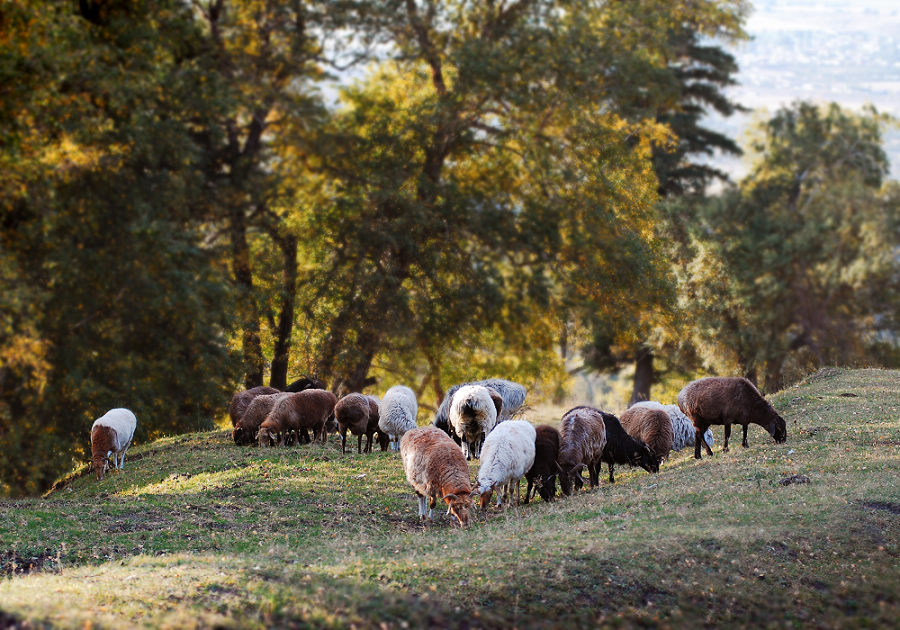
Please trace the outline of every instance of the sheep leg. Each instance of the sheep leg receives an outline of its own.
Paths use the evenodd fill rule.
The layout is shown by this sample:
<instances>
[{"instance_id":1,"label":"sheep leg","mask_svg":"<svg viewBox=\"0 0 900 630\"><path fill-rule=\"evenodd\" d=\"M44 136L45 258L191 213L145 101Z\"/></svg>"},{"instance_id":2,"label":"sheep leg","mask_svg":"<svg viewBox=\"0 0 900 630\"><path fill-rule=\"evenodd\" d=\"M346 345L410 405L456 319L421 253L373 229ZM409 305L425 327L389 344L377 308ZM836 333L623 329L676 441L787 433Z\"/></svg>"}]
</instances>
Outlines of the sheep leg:
<instances>
[{"instance_id":1,"label":"sheep leg","mask_svg":"<svg viewBox=\"0 0 900 630\"><path fill-rule=\"evenodd\" d=\"M743 432L742 447L744 448L748 448L749 446L747 440L747 438L748 424L744 424L743 427Z\"/></svg>"},{"instance_id":2,"label":"sheep leg","mask_svg":"<svg viewBox=\"0 0 900 630\"><path fill-rule=\"evenodd\" d=\"M346 437L347 429L344 427L342 427L340 433L342 450L342 454L345 454Z\"/></svg>"},{"instance_id":3,"label":"sheep leg","mask_svg":"<svg viewBox=\"0 0 900 630\"><path fill-rule=\"evenodd\" d=\"M723 452L728 452L729 448L728 444L731 431L731 423L725 424L724 429L724 435Z\"/></svg>"},{"instance_id":4,"label":"sheep leg","mask_svg":"<svg viewBox=\"0 0 900 630\"><path fill-rule=\"evenodd\" d=\"M519 505L521 500L520 493L520 479L516 479L515 481L516 495L516 505Z\"/></svg>"},{"instance_id":5,"label":"sheep leg","mask_svg":"<svg viewBox=\"0 0 900 630\"><path fill-rule=\"evenodd\" d=\"M416 492L418 502L419 514L420 519L425 520L427 512L426 507L426 497L417 493Z\"/></svg>"},{"instance_id":6,"label":"sheep leg","mask_svg":"<svg viewBox=\"0 0 900 630\"><path fill-rule=\"evenodd\" d=\"M130 446L131 442L127 443L121 454L120 467L120 469L124 470L124 468L125 454Z\"/></svg>"},{"instance_id":7,"label":"sheep leg","mask_svg":"<svg viewBox=\"0 0 900 630\"><path fill-rule=\"evenodd\" d=\"M526 479L527 483L526 491L526 495L523 502L524 504L528 504L532 495L533 497L532 491L533 487L536 492L536 485L534 484L532 479Z\"/></svg>"},{"instance_id":8,"label":"sheep leg","mask_svg":"<svg viewBox=\"0 0 900 630\"><path fill-rule=\"evenodd\" d=\"M610 460L609 465L609 479L610 483L615 483L614 474L614 466L612 462Z\"/></svg>"}]
</instances>

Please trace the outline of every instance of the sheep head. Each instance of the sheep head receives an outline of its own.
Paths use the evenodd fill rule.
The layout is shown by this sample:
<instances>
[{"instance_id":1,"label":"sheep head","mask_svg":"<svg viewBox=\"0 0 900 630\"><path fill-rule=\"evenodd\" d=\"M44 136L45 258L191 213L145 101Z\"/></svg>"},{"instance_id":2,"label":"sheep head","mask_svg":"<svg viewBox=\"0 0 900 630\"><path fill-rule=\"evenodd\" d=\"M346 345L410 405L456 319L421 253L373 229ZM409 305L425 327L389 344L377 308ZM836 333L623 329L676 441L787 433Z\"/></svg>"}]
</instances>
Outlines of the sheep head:
<instances>
[{"instance_id":1,"label":"sheep head","mask_svg":"<svg viewBox=\"0 0 900 630\"><path fill-rule=\"evenodd\" d=\"M241 446L250 444L252 440L252 436L250 431L243 427L238 426L233 429L233 439L236 445Z\"/></svg>"},{"instance_id":2,"label":"sheep head","mask_svg":"<svg viewBox=\"0 0 900 630\"><path fill-rule=\"evenodd\" d=\"M786 442L786 422L781 416L775 413L773 418L765 428L774 439L776 443L782 443Z\"/></svg>"},{"instance_id":3,"label":"sheep head","mask_svg":"<svg viewBox=\"0 0 900 630\"><path fill-rule=\"evenodd\" d=\"M110 468L109 461L109 456L113 453L110 451L103 457L94 456L92 459L92 467L96 475L98 480L102 480Z\"/></svg>"},{"instance_id":4,"label":"sheep head","mask_svg":"<svg viewBox=\"0 0 900 630\"><path fill-rule=\"evenodd\" d=\"M629 456L629 462L631 466L638 466L653 474L659 471L659 460L648 446L642 444L641 447L632 452Z\"/></svg>"},{"instance_id":5,"label":"sheep head","mask_svg":"<svg viewBox=\"0 0 900 630\"><path fill-rule=\"evenodd\" d=\"M260 447L275 446L276 442L274 436L271 431L268 427L261 427L258 433L258 443Z\"/></svg>"},{"instance_id":6,"label":"sheep head","mask_svg":"<svg viewBox=\"0 0 900 630\"><path fill-rule=\"evenodd\" d=\"M470 511L472 507L471 497L469 493L462 493L458 495L450 493L444 496L443 499L448 505L449 511L457 520L461 527L465 527L469 524L470 516Z\"/></svg>"},{"instance_id":7,"label":"sheep head","mask_svg":"<svg viewBox=\"0 0 900 630\"><path fill-rule=\"evenodd\" d=\"M581 474L582 469L586 467L582 462L572 467L563 465L561 468L560 481L561 489L566 496L571 495L574 484L574 489L578 490L582 488L584 484Z\"/></svg>"},{"instance_id":8,"label":"sheep head","mask_svg":"<svg viewBox=\"0 0 900 630\"><path fill-rule=\"evenodd\" d=\"M538 492L543 500L547 502L551 501L554 497L556 493L556 474L539 476L535 481Z\"/></svg>"}]
</instances>

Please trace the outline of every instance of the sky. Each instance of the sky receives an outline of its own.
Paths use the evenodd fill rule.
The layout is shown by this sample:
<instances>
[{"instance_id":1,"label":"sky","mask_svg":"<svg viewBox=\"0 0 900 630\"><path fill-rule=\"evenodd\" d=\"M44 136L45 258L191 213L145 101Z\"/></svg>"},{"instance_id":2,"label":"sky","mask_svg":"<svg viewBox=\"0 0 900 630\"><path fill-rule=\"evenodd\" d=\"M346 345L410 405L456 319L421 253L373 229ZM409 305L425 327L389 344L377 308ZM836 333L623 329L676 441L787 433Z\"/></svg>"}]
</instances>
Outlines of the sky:
<instances>
[{"instance_id":1,"label":"sky","mask_svg":"<svg viewBox=\"0 0 900 630\"><path fill-rule=\"evenodd\" d=\"M900 117L900 0L817 0L757 0L745 28L753 39L731 49L739 64L738 85L729 91L733 99L748 107L772 112L799 99L821 102L835 101L847 107L857 109L868 102L880 110ZM747 115L728 119L710 118L711 125L741 140L753 116ZM895 129L886 133L886 148L891 160L891 176L900 180L900 131ZM723 165L736 177L740 177L749 166L738 158Z\"/></svg>"}]
</instances>

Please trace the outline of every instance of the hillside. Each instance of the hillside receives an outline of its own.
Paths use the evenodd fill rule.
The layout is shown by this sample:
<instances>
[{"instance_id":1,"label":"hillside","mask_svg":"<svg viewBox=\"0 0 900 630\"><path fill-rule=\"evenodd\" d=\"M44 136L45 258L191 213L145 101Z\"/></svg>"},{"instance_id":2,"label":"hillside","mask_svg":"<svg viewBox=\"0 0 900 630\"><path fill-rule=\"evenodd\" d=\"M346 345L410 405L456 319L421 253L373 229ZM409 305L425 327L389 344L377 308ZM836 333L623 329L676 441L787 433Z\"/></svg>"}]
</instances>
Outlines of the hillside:
<instances>
[{"instance_id":1,"label":"hillside","mask_svg":"<svg viewBox=\"0 0 900 630\"><path fill-rule=\"evenodd\" d=\"M43 499L0 502L0 566L7 577L0 584L0 628L13 625L199 627L513 627L622 625L719 626L755 625L890 626L900 615L900 372L873 370L824 370L771 399L788 424L788 443L777 446L760 427L750 427L750 448L720 453L722 427L715 427L715 457L695 462L687 452L677 453L658 475L622 470L613 486L602 476L601 488L548 504L541 502L479 517L470 530L451 529L444 515L432 526L418 524L413 493L404 480L397 453L341 454L334 436L329 445L269 450L234 447L225 431L177 436L139 447L123 472L102 481L82 475ZM780 481L795 474L808 476L810 483L782 485Z\"/></svg>"}]
</instances>

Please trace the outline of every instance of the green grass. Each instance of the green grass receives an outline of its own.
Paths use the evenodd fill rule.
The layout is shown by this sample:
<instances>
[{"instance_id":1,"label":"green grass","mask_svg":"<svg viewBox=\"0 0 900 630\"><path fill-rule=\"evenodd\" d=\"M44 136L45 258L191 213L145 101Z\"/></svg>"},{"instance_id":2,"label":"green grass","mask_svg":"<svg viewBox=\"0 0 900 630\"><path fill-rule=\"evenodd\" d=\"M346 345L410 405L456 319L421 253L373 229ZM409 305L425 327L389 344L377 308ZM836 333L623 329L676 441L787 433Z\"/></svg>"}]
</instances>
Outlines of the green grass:
<instances>
[{"instance_id":1,"label":"green grass","mask_svg":"<svg viewBox=\"0 0 900 630\"><path fill-rule=\"evenodd\" d=\"M826 370L771 398L788 423L788 443L777 446L760 427L751 426L750 448L721 453L721 427L716 427L715 457L696 462L687 451L675 455L657 476L622 468L616 482L566 499L480 514L469 530L452 529L443 513L432 526L419 524L412 490L405 481L397 453L340 454L339 443L268 450L234 447L225 431L176 436L135 449L125 471L102 480L76 475L44 499L0 502L0 623L25 620L36 626L265 627L387 627L698 626L894 626L900 610L900 372L873 370ZM778 482L796 473L808 476L810 483L784 486Z\"/></svg>"}]
</instances>

